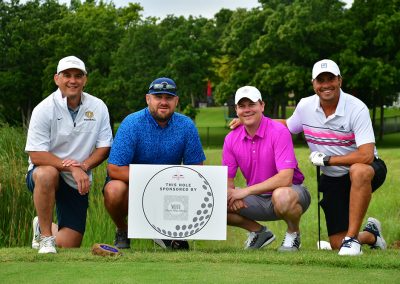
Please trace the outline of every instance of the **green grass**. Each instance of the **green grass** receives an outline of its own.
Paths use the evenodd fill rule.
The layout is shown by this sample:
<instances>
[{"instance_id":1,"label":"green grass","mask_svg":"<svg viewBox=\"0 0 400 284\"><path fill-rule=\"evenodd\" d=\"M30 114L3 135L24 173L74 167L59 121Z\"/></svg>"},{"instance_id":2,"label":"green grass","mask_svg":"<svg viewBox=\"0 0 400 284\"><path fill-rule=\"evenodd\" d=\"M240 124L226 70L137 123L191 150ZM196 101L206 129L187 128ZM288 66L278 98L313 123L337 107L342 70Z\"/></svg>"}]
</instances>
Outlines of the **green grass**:
<instances>
[{"instance_id":1,"label":"green grass","mask_svg":"<svg viewBox=\"0 0 400 284\"><path fill-rule=\"evenodd\" d=\"M246 282L263 283L267 282L278 283L313 283L317 282L332 283L369 283L374 280L384 283L398 283L400 279L399 271L400 267L398 251L391 250L385 251L365 251L363 256L357 257L338 257L336 253L331 251L302 250L301 252L292 254L279 253L269 247L259 251L244 251L240 249L198 249L187 252L180 252L164 251L158 248L143 250L132 249L124 251L121 257L101 257L92 255L89 248L73 249L59 249L58 255L38 255L36 251L24 248L0 249L0 279L5 283L27 282L32 283L53 283L61 280L65 283L115 283L194 283L241 283Z\"/></svg>"},{"instance_id":2,"label":"green grass","mask_svg":"<svg viewBox=\"0 0 400 284\"><path fill-rule=\"evenodd\" d=\"M224 112L227 110L223 107L211 107L207 108L199 108L199 113L197 114L195 122L197 127L225 127L226 125L224 114Z\"/></svg>"}]
</instances>

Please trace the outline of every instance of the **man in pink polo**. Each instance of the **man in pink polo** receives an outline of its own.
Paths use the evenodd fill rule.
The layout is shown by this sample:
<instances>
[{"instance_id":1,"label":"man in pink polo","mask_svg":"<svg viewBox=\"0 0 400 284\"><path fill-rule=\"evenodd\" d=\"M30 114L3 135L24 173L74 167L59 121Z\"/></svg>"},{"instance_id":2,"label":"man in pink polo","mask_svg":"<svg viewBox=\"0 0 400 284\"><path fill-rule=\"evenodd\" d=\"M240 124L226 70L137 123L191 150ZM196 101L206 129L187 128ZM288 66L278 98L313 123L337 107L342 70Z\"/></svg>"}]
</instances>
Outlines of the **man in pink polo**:
<instances>
[{"instance_id":1,"label":"man in pink polo","mask_svg":"<svg viewBox=\"0 0 400 284\"><path fill-rule=\"evenodd\" d=\"M241 125L232 131L226 136L223 148L223 165L228 166L228 208L227 221L229 225L240 227L249 231L249 235L246 244L246 249L256 249L264 247L275 240L275 235L265 226L256 221L267 221L284 220L287 224L287 231L279 251L298 251L300 247L300 234L299 225L301 216L307 209L310 203L310 195L303 183L304 177L298 167L290 133L284 125L268 118L263 115L264 105L261 94L257 88L250 86L245 86L238 89L235 95L235 109ZM236 188L234 181L238 167L247 181L247 188Z\"/></svg>"}]
</instances>

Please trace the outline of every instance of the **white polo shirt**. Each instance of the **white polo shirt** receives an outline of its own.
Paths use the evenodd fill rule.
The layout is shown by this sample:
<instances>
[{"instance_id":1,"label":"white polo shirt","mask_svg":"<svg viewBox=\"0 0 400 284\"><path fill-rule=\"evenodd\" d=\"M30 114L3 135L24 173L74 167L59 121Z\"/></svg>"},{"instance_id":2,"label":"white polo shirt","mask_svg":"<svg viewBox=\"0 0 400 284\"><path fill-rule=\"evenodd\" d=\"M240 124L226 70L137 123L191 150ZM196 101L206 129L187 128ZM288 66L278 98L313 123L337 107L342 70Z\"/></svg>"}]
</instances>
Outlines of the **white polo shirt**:
<instances>
[{"instance_id":1,"label":"white polo shirt","mask_svg":"<svg viewBox=\"0 0 400 284\"><path fill-rule=\"evenodd\" d=\"M375 143L375 139L372 124L367 106L359 99L340 90L340 95L338 105L334 114L326 117L320 105L320 100L317 94L301 99L292 116L286 122L291 133L299 133L303 131L306 140L311 151L319 151L332 156L345 155L356 150L359 146L369 143ZM325 175L338 177L348 173L350 167L344 166L331 166L327 167L320 167ZM375 146L374 153L377 158L377 151Z\"/></svg>"},{"instance_id":2,"label":"white polo shirt","mask_svg":"<svg viewBox=\"0 0 400 284\"><path fill-rule=\"evenodd\" d=\"M62 159L73 159L82 162L89 157L95 148L107 147L111 147L113 139L110 125L108 109L102 100L86 93L82 94L81 104L74 123L67 106L67 99L62 97L60 90L58 89L35 107L32 114L29 126L25 151L43 151L50 152ZM70 186L77 188L76 184L70 172L61 172L61 175ZM30 158L28 171L34 167ZM91 172L89 172L90 180L92 180Z\"/></svg>"}]
</instances>

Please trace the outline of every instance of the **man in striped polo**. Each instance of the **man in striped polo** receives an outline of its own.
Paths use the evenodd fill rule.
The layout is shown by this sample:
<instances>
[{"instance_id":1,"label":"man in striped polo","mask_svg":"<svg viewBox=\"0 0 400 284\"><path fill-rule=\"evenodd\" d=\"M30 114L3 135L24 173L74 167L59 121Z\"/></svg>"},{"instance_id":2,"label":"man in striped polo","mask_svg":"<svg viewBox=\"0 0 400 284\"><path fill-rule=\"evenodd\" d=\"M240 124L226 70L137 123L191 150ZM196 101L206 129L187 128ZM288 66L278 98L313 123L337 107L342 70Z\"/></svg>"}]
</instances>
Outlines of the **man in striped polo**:
<instances>
[{"instance_id":1,"label":"man in striped polo","mask_svg":"<svg viewBox=\"0 0 400 284\"><path fill-rule=\"evenodd\" d=\"M368 218L367 223L362 232L358 232L366 214L373 192L382 185L386 177L387 170L384 162L379 158L375 145L375 139L368 108L361 100L341 90L342 79L338 65L332 60L326 59L316 62L312 71L312 82L315 95L301 99L293 114L285 123L292 133L299 133L303 131L311 152L310 159L315 166L321 166L322 173L319 190L323 192L323 197L321 204L325 214L329 240L333 249L339 249L339 255L362 255L361 244L367 244L374 248L386 249L386 243L382 236L380 221L374 218Z\"/></svg>"}]
</instances>

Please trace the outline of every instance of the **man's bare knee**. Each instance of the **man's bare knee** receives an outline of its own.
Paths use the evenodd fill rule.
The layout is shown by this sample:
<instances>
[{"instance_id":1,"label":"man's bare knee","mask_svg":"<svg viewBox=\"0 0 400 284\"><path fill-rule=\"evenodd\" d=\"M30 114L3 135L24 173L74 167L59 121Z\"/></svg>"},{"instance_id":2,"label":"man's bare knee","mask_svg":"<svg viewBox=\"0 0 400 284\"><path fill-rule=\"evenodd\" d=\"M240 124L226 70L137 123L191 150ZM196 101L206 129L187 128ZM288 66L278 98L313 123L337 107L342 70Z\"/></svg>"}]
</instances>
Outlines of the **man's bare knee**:
<instances>
[{"instance_id":1,"label":"man's bare knee","mask_svg":"<svg viewBox=\"0 0 400 284\"><path fill-rule=\"evenodd\" d=\"M291 211L294 211L298 202L298 194L290 188L288 187L281 187L283 188L279 188L274 191L272 197L272 201L274 205L275 210L279 215L283 215L286 214Z\"/></svg>"},{"instance_id":2,"label":"man's bare knee","mask_svg":"<svg viewBox=\"0 0 400 284\"><path fill-rule=\"evenodd\" d=\"M59 177L59 173L57 169L51 166L38 166L33 172L33 179L36 185L37 184L42 183L46 184L53 183L58 184Z\"/></svg>"},{"instance_id":3,"label":"man's bare knee","mask_svg":"<svg viewBox=\"0 0 400 284\"><path fill-rule=\"evenodd\" d=\"M125 183L121 181L115 180L111 180L113 181L108 182L104 189L104 201L106 205L107 206L111 206L114 204L118 204L122 202L126 199L128 198L128 185Z\"/></svg>"},{"instance_id":4,"label":"man's bare knee","mask_svg":"<svg viewBox=\"0 0 400 284\"><path fill-rule=\"evenodd\" d=\"M61 229L57 232L56 239L56 243L58 247L69 248L76 248L80 247L82 242L83 236L82 234L72 229L65 227Z\"/></svg>"},{"instance_id":5,"label":"man's bare knee","mask_svg":"<svg viewBox=\"0 0 400 284\"><path fill-rule=\"evenodd\" d=\"M350 168L349 172L351 181L354 182L370 183L372 180L374 176L374 171L372 167L368 165L364 164L360 164L358 162L357 164L353 164Z\"/></svg>"}]
</instances>

